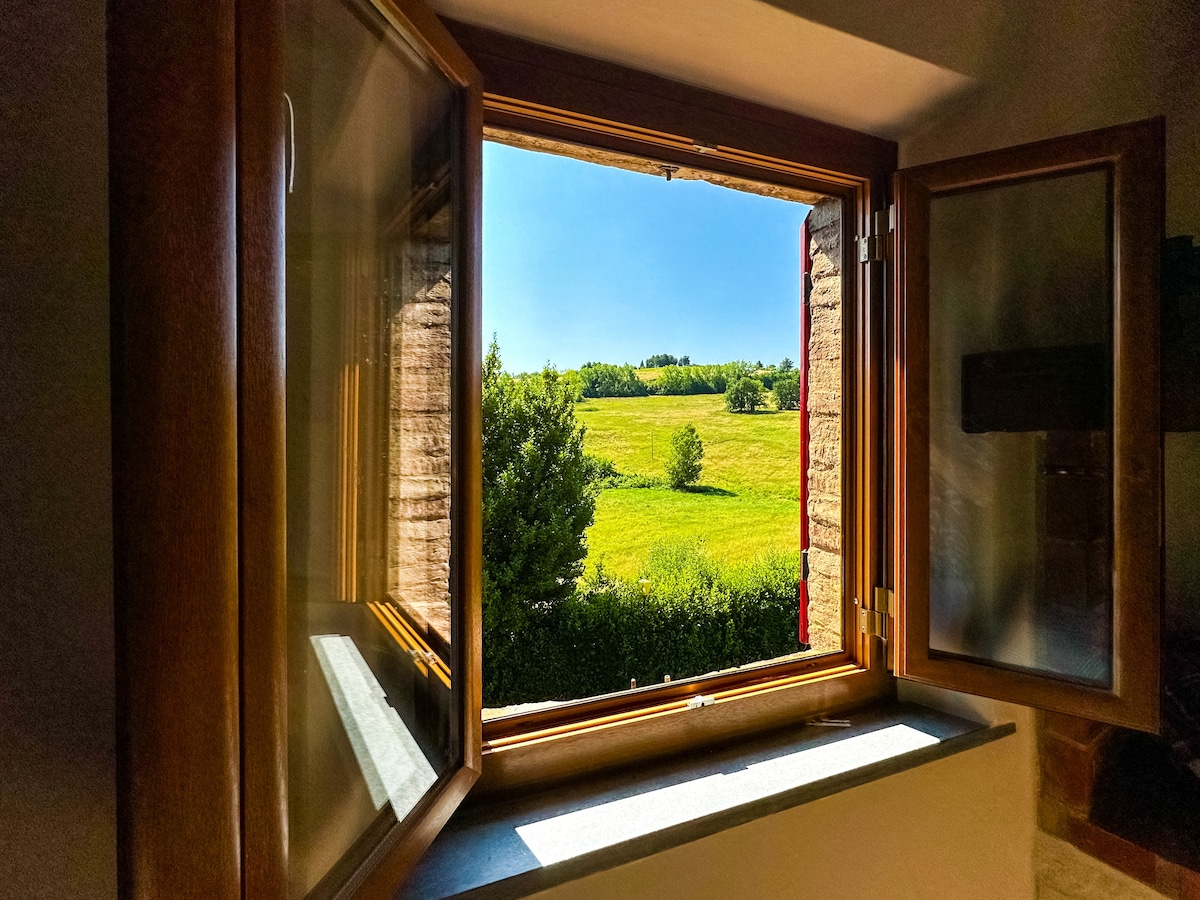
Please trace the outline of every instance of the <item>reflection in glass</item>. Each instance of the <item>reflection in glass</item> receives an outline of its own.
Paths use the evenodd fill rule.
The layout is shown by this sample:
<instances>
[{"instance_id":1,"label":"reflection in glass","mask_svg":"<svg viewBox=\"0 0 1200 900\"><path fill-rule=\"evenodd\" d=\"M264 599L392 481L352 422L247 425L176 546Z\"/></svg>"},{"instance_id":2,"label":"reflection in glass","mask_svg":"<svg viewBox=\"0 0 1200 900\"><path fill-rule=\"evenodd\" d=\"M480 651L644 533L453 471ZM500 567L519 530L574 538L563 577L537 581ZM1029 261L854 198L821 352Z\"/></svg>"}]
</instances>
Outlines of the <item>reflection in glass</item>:
<instances>
[{"instance_id":1,"label":"reflection in glass","mask_svg":"<svg viewBox=\"0 0 1200 900\"><path fill-rule=\"evenodd\" d=\"M1112 445L1112 309L1109 178L1102 170L934 197L930 207L930 647L934 651L1100 685L1111 684L1113 607L1111 565Z\"/></svg>"},{"instance_id":2,"label":"reflection in glass","mask_svg":"<svg viewBox=\"0 0 1200 900\"><path fill-rule=\"evenodd\" d=\"M450 572L450 315L453 248L455 93L445 81L363 0L296 0L289 4L287 90L295 110L296 172L287 212L287 370L289 682L289 895L299 898L341 881L391 826L404 817L457 758L452 739Z\"/></svg>"}]
</instances>

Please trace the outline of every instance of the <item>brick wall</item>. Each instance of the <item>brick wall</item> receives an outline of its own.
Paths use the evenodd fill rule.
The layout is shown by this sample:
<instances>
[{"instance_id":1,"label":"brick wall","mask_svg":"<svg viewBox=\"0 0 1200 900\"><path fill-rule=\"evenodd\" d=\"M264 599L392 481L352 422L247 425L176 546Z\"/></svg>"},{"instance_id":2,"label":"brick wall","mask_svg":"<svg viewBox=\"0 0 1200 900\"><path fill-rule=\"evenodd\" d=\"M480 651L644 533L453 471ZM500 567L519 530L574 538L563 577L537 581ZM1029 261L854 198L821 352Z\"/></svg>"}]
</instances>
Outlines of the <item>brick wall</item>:
<instances>
[{"instance_id":1,"label":"brick wall","mask_svg":"<svg viewBox=\"0 0 1200 900\"><path fill-rule=\"evenodd\" d=\"M1092 900L1160 896L1178 900L1200 900L1200 874L1177 864L1090 821L1098 776L1103 772L1105 756L1119 731L1113 726L1056 713L1043 712L1038 714L1038 743L1041 789L1038 807L1038 822L1044 838L1036 861L1039 900ZM1130 879L1147 886L1144 891ZM1082 853L1064 847L1068 843Z\"/></svg>"}]
</instances>

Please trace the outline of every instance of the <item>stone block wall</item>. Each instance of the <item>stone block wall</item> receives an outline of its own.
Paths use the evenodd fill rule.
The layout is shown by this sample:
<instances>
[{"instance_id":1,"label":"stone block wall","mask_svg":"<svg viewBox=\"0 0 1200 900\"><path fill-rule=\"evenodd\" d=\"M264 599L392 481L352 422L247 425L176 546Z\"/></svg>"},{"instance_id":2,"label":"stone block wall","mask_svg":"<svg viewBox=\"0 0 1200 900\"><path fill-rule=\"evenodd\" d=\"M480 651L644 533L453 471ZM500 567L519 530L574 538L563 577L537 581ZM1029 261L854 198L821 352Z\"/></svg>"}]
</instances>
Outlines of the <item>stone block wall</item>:
<instances>
[{"instance_id":1,"label":"stone block wall","mask_svg":"<svg viewBox=\"0 0 1200 900\"><path fill-rule=\"evenodd\" d=\"M809 252L811 260L810 325L808 348L808 415L810 463L808 472L809 558L809 607L810 641L814 650L826 652L842 648L842 424L843 375L842 338L842 224L840 200L827 198L816 201L809 216Z\"/></svg>"},{"instance_id":2,"label":"stone block wall","mask_svg":"<svg viewBox=\"0 0 1200 900\"><path fill-rule=\"evenodd\" d=\"M388 594L447 642L450 638L449 575L451 538L450 507L451 453L450 374L451 352L451 281L447 245L437 241L414 241L406 247L397 295L393 302L389 329L390 357L389 403Z\"/></svg>"}]
</instances>

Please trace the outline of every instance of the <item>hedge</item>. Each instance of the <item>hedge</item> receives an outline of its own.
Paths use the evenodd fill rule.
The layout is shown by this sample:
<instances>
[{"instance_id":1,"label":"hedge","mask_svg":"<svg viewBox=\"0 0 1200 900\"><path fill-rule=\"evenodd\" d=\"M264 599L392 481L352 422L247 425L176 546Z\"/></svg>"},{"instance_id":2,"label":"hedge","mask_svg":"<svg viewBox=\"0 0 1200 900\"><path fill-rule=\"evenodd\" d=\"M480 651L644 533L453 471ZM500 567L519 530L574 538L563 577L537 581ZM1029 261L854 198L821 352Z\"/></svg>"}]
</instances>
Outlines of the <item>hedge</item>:
<instances>
[{"instance_id":1,"label":"hedge","mask_svg":"<svg viewBox=\"0 0 1200 900\"><path fill-rule=\"evenodd\" d=\"M589 363L578 369L578 376L581 382L581 397L586 398L627 397L646 396L649 392L645 383L639 379L634 368L629 365L618 366L600 363Z\"/></svg>"},{"instance_id":2,"label":"hedge","mask_svg":"<svg viewBox=\"0 0 1200 900\"><path fill-rule=\"evenodd\" d=\"M616 579L600 572L583 580L576 592L563 601L536 609L516 640L499 642L484 636L484 703L490 707L537 701L577 699L629 688L631 678L641 685L662 682L664 675L681 679L797 652L798 554L769 554L748 563L725 564L709 558L699 546L658 547L650 554L639 576L650 582L648 595L637 580Z\"/></svg>"}]
</instances>

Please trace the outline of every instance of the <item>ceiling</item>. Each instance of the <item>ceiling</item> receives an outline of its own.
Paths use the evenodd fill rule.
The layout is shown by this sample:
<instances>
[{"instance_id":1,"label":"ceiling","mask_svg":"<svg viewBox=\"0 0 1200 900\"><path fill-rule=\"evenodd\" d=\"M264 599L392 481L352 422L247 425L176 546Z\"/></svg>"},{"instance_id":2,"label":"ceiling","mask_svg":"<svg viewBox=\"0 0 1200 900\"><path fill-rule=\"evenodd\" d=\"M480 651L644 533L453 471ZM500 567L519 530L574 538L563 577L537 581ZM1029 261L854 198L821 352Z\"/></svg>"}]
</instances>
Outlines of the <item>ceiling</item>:
<instances>
[{"instance_id":1,"label":"ceiling","mask_svg":"<svg viewBox=\"0 0 1200 900\"><path fill-rule=\"evenodd\" d=\"M918 3L872 0L838 4L823 0L595 0L583 3L555 0L430 0L439 14L585 55L629 66L690 84L892 139L900 138L933 109L967 92L987 65L1003 0L961 0L948 12Z\"/></svg>"}]
</instances>

